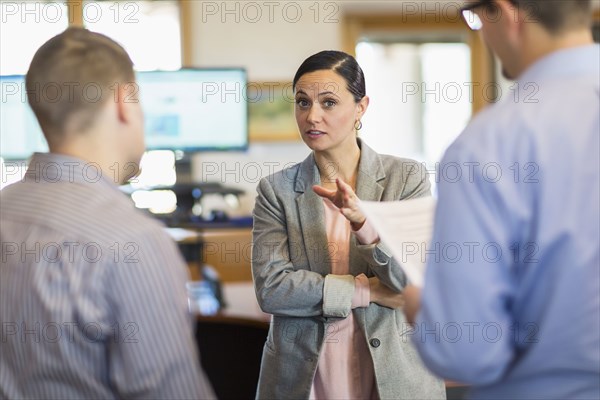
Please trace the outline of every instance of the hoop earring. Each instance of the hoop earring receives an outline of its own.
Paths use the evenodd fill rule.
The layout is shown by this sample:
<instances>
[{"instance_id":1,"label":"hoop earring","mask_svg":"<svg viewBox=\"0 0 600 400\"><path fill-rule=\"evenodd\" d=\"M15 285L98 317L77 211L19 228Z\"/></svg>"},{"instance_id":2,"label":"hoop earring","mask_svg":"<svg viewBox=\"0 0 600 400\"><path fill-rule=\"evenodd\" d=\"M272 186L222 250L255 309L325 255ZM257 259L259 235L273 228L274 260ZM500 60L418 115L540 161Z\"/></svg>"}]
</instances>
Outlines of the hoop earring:
<instances>
[{"instance_id":1,"label":"hoop earring","mask_svg":"<svg viewBox=\"0 0 600 400\"><path fill-rule=\"evenodd\" d=\"M361 130L363 126L362 121L358 120L357 120L354 126L357 131ZM357 125L358 123L358 127Z\"/></svg>"}]
</instances>

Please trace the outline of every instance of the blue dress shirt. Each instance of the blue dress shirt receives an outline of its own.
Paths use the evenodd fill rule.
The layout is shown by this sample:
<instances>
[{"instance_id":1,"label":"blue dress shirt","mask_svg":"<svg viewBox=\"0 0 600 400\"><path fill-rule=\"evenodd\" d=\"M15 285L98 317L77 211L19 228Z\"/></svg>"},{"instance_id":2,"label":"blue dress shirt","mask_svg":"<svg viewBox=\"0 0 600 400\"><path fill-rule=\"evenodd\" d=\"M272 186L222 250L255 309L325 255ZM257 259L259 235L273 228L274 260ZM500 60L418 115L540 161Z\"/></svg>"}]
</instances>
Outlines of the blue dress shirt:
<instances>
[{"instance_id":1,"label":"blue dress shirt","mask_svg":"<svg viewBox=\"0 0 600 400\"><path fill-rule=\"evenodd\" d=\"M556 52L538 61L525 72L500 102L480 113L445 154L437 175L439 194L432 244L421 251L428 263L421 305L412 336L427 366L441 376L472 385L472 398L550 399L600 398L600 142L600 46L590 45Z\"/></svg>"}]
</instances>

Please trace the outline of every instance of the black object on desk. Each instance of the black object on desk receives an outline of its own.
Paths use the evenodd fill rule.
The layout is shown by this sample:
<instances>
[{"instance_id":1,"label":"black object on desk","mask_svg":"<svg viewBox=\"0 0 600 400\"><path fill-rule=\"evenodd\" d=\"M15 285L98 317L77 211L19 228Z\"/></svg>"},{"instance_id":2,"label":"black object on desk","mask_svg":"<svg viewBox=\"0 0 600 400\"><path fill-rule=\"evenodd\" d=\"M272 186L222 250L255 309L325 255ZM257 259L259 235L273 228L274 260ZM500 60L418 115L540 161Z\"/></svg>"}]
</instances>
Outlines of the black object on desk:
<instances>
[{"instance_id":1,"label":"black object on desk","mask_svg":"<svg viewBox=\"0 0 600 400\"><path fill-rule=\"evenodd\" d=\"M170 186L165 186L155 187L151 190L168 190L175 193L177 200L177 208L173 213L164 215L154 215L169 226L188 227L199 228L198 224L213 228L221 224L228 226L248 226L247 223L242 225L228 217L224 210L211 210L207 219L203 218L193 212L194 206L201 204L202 197L209 194L232 195L238 196L244 193L244 191L236 188L225 186L217 182L204 182L202 183L181 183Z\"/></svg>"},{"instance_id":2,"label":"black object on desk","mask_svg":"<svg viewBox=\"0 0 600 400\"><path fill-rule=\"evenodd\" d=\"M180 183L170 186L163 186L152 188L155 190L170 190L174 192L178 198L182 197L190 196L195 199L199 198L206 194L230 194L239 195L245 192L242 190L225 186L218 182L200 182L196 183Z\"/></svg>"},{"instance_id":3,"label":"black object on desk","mask_svg":"<svg viewBox=\"0 0 600 400\"><path fill-rule=\"evenodd\" d=\"M196 203L200 201L203 196L209 194L233 195L238 196L245 192L242 190L222 185L221 183L215 182L204 182L202 183L181 183L170 186L155 187L153 190L169 190L174 192L177 198L178 206L184 209L191 209Z\"/></svg>"}]
</instances>

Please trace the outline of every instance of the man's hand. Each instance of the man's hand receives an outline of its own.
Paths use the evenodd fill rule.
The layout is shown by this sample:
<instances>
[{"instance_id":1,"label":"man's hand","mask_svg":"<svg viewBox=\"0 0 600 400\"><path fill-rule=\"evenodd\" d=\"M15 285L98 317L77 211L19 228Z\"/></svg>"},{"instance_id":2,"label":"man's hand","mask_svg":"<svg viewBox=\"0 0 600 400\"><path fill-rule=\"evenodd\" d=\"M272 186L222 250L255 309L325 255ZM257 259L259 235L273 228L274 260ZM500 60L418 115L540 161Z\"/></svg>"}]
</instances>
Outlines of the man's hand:
<instances>
[{"instance_id":1,"label":"man's hand","mask_svg":"<svg viewBox=\"0 0 600 400\"><path fill-rule=\"evenodd\" d=\"M404 299L403 294L394 291L383 284L382 285L381 281L376 277L369 278L370 294L370 302L375 303L381 306L394 309L398 308L402 308L404 305Z\"/></svg>"},{"instance_id":2,"label":"man's hand","mask_svg":"<svg viewBox=\"0 0 600 400\"><path fill-rule=\"evenodd\" d=\"M405 303L404 310L407 320L410 324L414 324L416 316L420 308L421 289L414 286L410 285L405 288L403 292L405 299Z\"/></svg>"},{"instance_id":3,"label":"man's hand","mask_svg":"<svg viewBox=\"0 0 600 400\"><path fill-rule=\"evenodd\" d=\"M337 190L330 190L318 185L313 185L313 191L318 195L331 201L335 206L339 208L341 212L350 222L353 230L357 231L364 225L366 218L358 208L358 202L359 200L352 188L352 187L340 179L336 179Z\"/></svg>"}]
</instances>

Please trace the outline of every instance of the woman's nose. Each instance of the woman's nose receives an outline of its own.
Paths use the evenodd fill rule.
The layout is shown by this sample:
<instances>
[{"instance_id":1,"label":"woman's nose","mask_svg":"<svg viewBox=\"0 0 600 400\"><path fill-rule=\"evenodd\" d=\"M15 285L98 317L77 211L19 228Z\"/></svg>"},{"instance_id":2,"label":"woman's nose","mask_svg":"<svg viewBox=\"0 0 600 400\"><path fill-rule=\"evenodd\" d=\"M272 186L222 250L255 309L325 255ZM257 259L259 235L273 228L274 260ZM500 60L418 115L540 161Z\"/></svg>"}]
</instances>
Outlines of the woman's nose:
<instances>
[{"instance_id":1,"label":"woman's nose","mask_svg":"<svg viewBox=\"0 0 600 400\"><path fill-rule=\"evenodd\" d=\"M313 104L310 108L307 115L307 121L313 123L318 122L321 120L322 116L322 111L318 104Z\"/></svg>"}]
</instances>

